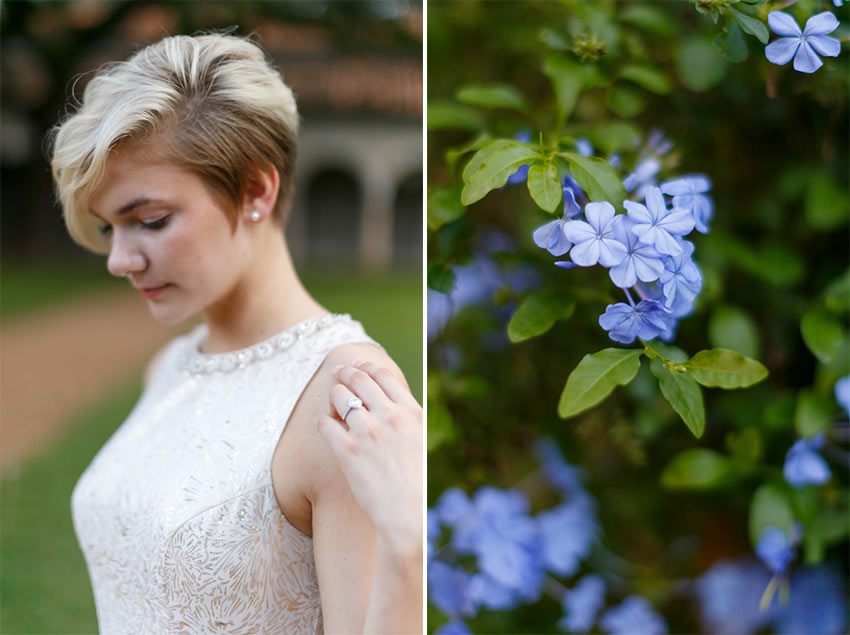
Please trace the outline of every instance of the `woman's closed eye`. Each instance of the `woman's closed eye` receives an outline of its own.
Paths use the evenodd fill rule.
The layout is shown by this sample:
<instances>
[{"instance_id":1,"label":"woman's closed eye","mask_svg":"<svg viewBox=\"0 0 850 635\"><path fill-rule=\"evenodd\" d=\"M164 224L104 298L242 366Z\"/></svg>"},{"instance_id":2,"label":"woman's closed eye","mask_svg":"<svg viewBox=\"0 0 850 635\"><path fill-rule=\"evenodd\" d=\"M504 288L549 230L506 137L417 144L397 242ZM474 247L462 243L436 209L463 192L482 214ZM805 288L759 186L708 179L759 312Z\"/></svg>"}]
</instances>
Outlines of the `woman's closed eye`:
<instances>
[{"instance_id":1,"label":"woman's closed eye","mask_svg":"<svg viewBox=\"0 0 850 635\"><path fill-rule=\"evenodd\" d=\"M166 226L169 220L170 216L166 215L156 220L148 222L141 222L142 226L146 229L153 230L157 230L162 228Z\"/></svg>"}]
</instances>

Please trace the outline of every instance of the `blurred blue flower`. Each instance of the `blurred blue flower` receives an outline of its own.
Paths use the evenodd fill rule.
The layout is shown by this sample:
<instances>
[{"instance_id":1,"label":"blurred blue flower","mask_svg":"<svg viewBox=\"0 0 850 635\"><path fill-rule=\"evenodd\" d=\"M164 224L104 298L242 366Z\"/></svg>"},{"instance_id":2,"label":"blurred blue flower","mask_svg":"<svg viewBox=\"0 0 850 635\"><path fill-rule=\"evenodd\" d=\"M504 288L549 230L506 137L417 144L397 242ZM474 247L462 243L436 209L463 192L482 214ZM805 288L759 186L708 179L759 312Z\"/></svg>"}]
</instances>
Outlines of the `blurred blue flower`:
<instances>
[{"instance_id":1,"label":"blurred blue flower","mask_svg":"<svg viewBox=\"0 0 850 635\"><path fill-rule=\"evenodd\" d=\"M792 576L790 586L790 603L780 609L775 624L775 633L788 635L804 633L831 634L846 633L848 622L848 605L846 584L843 575L825 566L819 566L799 570Z\"/></svg>"},{"instance_id":2,"label":"blurred blue flower","mask_svg":"<svg viewBox=\"0 0 850 635\"><path fill-rule=\"evenodd\" d=\"M850 417L850 375L842 377L836 381L834 388L835 399Z\"/></svg>"},{"instance_id":3,"label":"blurred blue flower","mask_svg":"<svg viewBox=\"0 0 850 635\"><path fill-rule=\"evenodd\" d=\"M593 156L594 152L593 146L590 141L585 138L576 138L575 143L575 148L577 153L583 156L588 157Z\"/></svg>"},{"instance_id":4,"label":"blurred blue flower","mask_svg":"<svg viewBox=\"0 0 850 635\"><path fill-rule=\"evenodd\" d=\"M485 485L474 494L472 510L456 523L451 542L454 549L460 554L475 554L480 571L527 601L536 600L540 594L545 573L539 523L528 514L528 502L523 494L515 490L502 490Z\"/></svg>"},{"instance_id":5,"label":"blurred blue flower","mask_svg":"<svg viewBox=\"0 0 850 635\"><path fill-rule=\"evenodd\" d=\"M441 533L441 527L439 517L435 509L428 509L426 517L427 519L427 557L430 562L436 548L435 543L439 540Z\"/></svg>"},{"instance_id":6,"label":"blurred blue flower","mask_svg":"<svg viewBox=\"0 0 850 635\"><path fill-rule=\"evenodd\" d=\"M626 254L626 247L614 237L613 230L615 211L612 205L607 202L587 203L584 210L587 222L574 220L567 222L564 226L563 232L567 239L574 243L570 253L572 259L577 265L585 267L592 266L598 263L606 267L613 267L620 263Z\"/></svg>"},{"instance_id":7,"label":"blurred blue flower","mask_svg":"<svg viewBox=\"0 0 850 635\"><path fill-rule=\"evenodd\" d=\"M614 219L614 237L623 244L626 249L626 255L620 263L609 270L610 279L619 288L629 288L636 284L638 279L644 282L652 282L658 279L664 270L663 257L653 246L640 243L635 233L631 231L633 221L624 215L617 215Z\"/></svg>"},{"instance_id":8,"label":"blurred blue flower","mask_svg":"<svg viewBox=\"0 0 850 635\"><path fill-rule=\"evenodd\" d=\"M455 315L465 307L474 304L478 304L489 300L495 291L501 288L503 284L499 270L496 266L487 256L479 255L471 264L452 268L456 278L455 288L450 295L453 311Z\"/></svg>"},{"instance_id":9,"label":"blurred blue flower","mask_svg":"<svg viewBox=\"0 0 850 635\"><path fill-rule=\"evenodd\" d=\"M821 485L829 481L831 477L831 471L826 462L816 450L823 446L825 436L821 433L809 438L803 438L794 443L786 454L783 472L786 481L794 488L799 488L809 485Z\"/></svg>"},{"instance_id":10,"label":"blurred blue flower","mask_svg":"<svg viewBox=\"0 0 850 635\"><path fill-rule=\"evenodd\" d=\"M562 597L562 606L565 614L558 623L559 630L574 633L586 633L591 631L599 611L605 604L605 583L601 576L592 573L581 578L574 588L566 591Z\"/></svg>"},{"instance_id":11,"label":"blurred blue flower","mask_svg":"<svg viewBox=\"0 0 850 635\"><path fill-rule=\"evenodd\" d=\"M428 288L427 291L427 326L428 340L430 341L437 337L444 329L451 317L452 311L450 296Z\"/></svg>"},{"instance_id":12,"label":"blurred blue flower","mask_svg":"<svg viewBox=\"0 0 850 635\"><path fill-rule=\"evenodd\" d=\"M696 230L702 233L709 232L708 222L711 218L713 213L713 204L711 198L705 195L711 188L711 183L707 176L700 174L692 174L672 179L661 183L660 188L663 193L672 196L672 207L690 211L694 217Z\"/></svg>"},{"instance_id":13,"label":"blurred blue flower","mask_svg":"<svg viewBox=\"0 0 850 635\"><path fill-rule=\"evenodd\" d=\"M538 439L535 445L535 451L545 476L552 486L559 491L564 498L568 498L575 494L584 492L580 481L581 471L567 463L554 440L548 438Z\"/></svg>"},{"instance_id":14,"label":"blurred blue flower","mask_svg":"<svg viewBox=\"0 0 850 635\"><path fill-rule=\"evenodd\" d=\"M668 210L664 201L663 195L660 189L652 186L647 192L644 205L631 201L624 201L623 205L627 211L629 217L634 223L631 228L641 243L653 245L658 252L665 255L679 255L683 250L674 237L687 235L694 227L695 222L692 212L675 208Z\"/></svg>"},{"instance_id":15,"label":"blurred blue flower","mask_svg":"<svg viewBox=\"0 0 850 635\"><path fill-rule=\"evenodd\" d=\"M450 527L454 527L466 516L474 511L473 505L466 493L457 487L452 487L444 491L435 504L434 510L440 521Z\"/></svg>"},{"instance_id":16,"label":"blurred blue flower","mask_svg":"<svg viewBox=\"0 0 850 635\"><path fill-rule=\"evenodd\" d=\"M567 221L582 211L576 202L574 191L568 187L563 187L564 201L562 218L551 221L537 228L533 233L533 240L538 247L548 250L553 256L562 256L568 252L572 244L563 233L563 228Z\"/></svg>"},{"instance_id":17,"label":"blurred blue flower","mask_svg":"<svg viewBox=\"0 0 850 635\"><path fill-rule=\"evenodd\" d=\"M608 305L605 311L599 318L599 325L608 332L611 339L624 344L632 343L636 337L646 340L651 340L657 337L669 327L661 317L670 311L658 301L646 299L634 306L624 303Z\"/></svg>"},{"instance_id":18,"label":"blurred blue flower","mask_svg":"<svg viewBox=\"0 0 850 635\"><path fill-rule=\"evenodd\" d=\"M833 0L833 4L835 7L839 7L843 6L844 2L844 0Z\"/></svg>"},{"instance_id":19,"label":"blurred blue flower","mask_svg":"<svg viewBox=\"0 0 850 635\"><path fill-rule=\"evenodd\" d=\"M771 576L764 567L754 560L747 559L740 561L723 560L712 565L701 577L696 580L695 589L700 602L703 626L706 632L720 635L749 633L766 628L779 615L776 603L764 611L760 611L759 606L762 594L769 582Z\"/></svg>"},{"instance_id":20,"label":"blurred blue flower","mask_svg":"<svg viewBox=\"0 0 850 635\"><path fill-rule=\"evenodd\" d=\"M465 623L459 620L453 620L455 621L447 622L434 630L435 635L471 635L471 632Z\"/></svg>"},{"instance_id":21,"label":"blurred blue flower","mask_svg":"<svg viewBox=\"0 0 850 635\"><path fill-rule=\"evenodd\" d=\"M776 575L784 573L795 557L795 543L791 540L786 532L776 526L768 526L763 529L758 543L756 547L756 553L763 563Z\"/></svg>"},{"instance_id":22,"label":"blurred blue flower","mask_svg":"<svg viewBox=\"0 0 850 635\"><path fill-rule=\"evenodd\" d=\"M647 189L657 184L655 178L661 168L661 164L659 160L653 156L651 156L640 161L636 166L633 172L626 176L622 183L627 193L633 193L639 198L643 198Z\"/></svg>"},{"instance_id":23,"label":"blurred blue flower","mask_svg":"<svg viewBox=\"0 0 850 635\"><path fill-rule=\"evenodd\" d=\"M685 240L676 240L682 251L678 255L666 257L663 262L663 269L659 276L659 282L663 292L664 304L673 310L673 317L682 317L691 311L694 300L702 288L702 276L699 269L692 258L694 247L693 243Z\"/></svg>"},{"instance_id":24,"label":"blurred blue flower","mask_svg":"<svg viewBox=\"0 0 850 635\"><path fill-rule=\"evenodd\" d=\"M469 616L475 615L477 608L470 589L471 576L464 570L435 559L428 564L428 585L430 602L445 614L452 617Z\"/></svg>"},{"instance_id":25,"label":"blurred blue flower","mask_svg":"<svg viewBox=\"0 0 850 635\"><path fill-rule=\"evenodd\" d=\"M492 577L484 573L473 574L471 585L471 591L474 599L477 604L492 610L508 610L517 606L527 600L521 589L504 585Z\"/></svg>"},{"instance_id":26,"label":"blurred blue flower","mask_svg":"<svg viewBox=\"0 0 850 635\"><path fill-rule=\"evenodd\" d=\"M668 632L667 624L662 617L655 612L649 602L643 597L633 595L628 597L619 605L609 609L601 616L600 623L602 630L613 635L662 635Z\"/></svg>"},{"instance_id":27,"label":"blurred blue flower","mask_svg":"<svg viewBox=\"0 0 850 635\"><path fill-rule=\"evenodd\" d=\"M560 576L570 576L577 572L581 560L588 554L597 534L594 505L590 497L584 496L540 513L537 516L542 536L544 562L547 569Z\"/></svg>"},{"instance_id":28,"label":"blurred blue flower","mask_svg":"<svg viewBox=\"0 0 850 635\"><path fill-rule=\"evenodd\" d=\"M839 27L839 22L831 12L826 11L810 17L802 31L792 16L781 11L774 11L768 14L768 24L771 30L782 37L767 45L765 49L766 58L772 63L779 65L787 64L793 57L795 70L805 73L815 73L823 64L818 55L833 57L839 56L841 47L839 39L826 35Z\"/></svg>"},{"instance_id":29,"label":"blurred blue flower","mask_svg":"<svg viewBox=\"0 0 850 635\"><path fill-rule=\"evenodd\" d=\"M507 185L514 185L525 182L527 179L528 172L531 164L523 164L511 175L507 178ZM531 140L531 131L523 130L514 135L515 140L525 143L529 143Z\"/></svg>"}]
</instances>

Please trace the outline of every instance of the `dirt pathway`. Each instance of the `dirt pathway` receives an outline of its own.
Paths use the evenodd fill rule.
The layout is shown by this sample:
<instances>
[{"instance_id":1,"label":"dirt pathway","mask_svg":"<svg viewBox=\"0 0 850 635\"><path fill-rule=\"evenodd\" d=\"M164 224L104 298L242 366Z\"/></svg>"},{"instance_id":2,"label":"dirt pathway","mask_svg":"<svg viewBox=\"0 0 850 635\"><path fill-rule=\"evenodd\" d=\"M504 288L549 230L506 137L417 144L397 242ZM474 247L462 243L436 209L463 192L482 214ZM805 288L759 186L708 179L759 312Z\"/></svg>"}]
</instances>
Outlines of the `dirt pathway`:
<instances>
[{"instance_id":1,"label":"dirt pathway","mask_svg":"<svg viewBox=\"0 0 850 635\"><path fill-rule=\"evenodd\" d=\"M96 402L111 390L119 388L134 375L138 375L146 362L163 342L175 334L186 330L186 325L176 328L163 327L152 319L144 303L135 292L128 290L88 296L38 313L4 321L0 334L0 469L13 472L25 456L59 433L81 409Z\"/></svg>"}]
</instances>

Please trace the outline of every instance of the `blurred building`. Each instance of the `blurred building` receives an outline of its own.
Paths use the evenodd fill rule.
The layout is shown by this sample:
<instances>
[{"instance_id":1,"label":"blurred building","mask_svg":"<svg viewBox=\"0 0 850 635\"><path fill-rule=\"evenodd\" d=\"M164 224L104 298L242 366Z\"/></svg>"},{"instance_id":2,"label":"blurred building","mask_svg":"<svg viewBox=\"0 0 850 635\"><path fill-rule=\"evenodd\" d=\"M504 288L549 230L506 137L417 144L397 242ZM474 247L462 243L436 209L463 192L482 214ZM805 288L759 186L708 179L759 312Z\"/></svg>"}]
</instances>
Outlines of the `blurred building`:
<instances>
[{"instance_id":1,"label":"blurred building","mask_svg":"<svg viewBox=\"0 0 850 635\"><path fill-rule=\"evenodd\" d=\"M238 34L256 34L296 94L302 118L294 206L287 234L296 261L313 266L359 266L378 271L397 266L420 266L422 245L422 3L405 0L364 0L357 2L143 2L83 0L65 3L19 2L0 4L2 85L0 115L0 168L2 172L1 240L5 257L69 257L77 253L65 235L54 198L43 143L44 132L60 118L70 91L79 96L90 72L106 62L123 59L139 47L171 33L187 33L238 26Z\"/></svg>"}]
</instances>

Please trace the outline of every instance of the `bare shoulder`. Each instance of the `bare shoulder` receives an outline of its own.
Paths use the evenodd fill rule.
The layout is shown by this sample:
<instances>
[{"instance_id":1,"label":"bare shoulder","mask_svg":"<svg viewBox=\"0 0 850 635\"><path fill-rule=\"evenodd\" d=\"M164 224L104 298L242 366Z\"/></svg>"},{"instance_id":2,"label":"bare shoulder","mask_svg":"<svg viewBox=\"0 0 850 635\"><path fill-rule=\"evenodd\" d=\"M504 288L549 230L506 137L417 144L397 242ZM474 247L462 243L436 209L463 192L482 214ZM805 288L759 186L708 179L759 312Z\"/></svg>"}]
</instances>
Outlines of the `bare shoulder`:
<instances>
[{"instance_id":1,"label":"bare shoulder","mask_svg":"<svg viewBox=\"0 0 850 635\"><path fill-rule=\"evenodd\" d=\"M316 429L316 422L321 415L331 412L329 397L331 389L338 383L332 374L335 366L348 364L357 359L375 363L386 368L404 382L404 377L397 365L379 346L367 343L351 343L342 345L330 351L302 393L292 412L272 461L272 479L280 508L291 524L306 534L311 535L313 530L312 512L321 498L332 500L343 506L354 503L347 482L329 445Z\"/></svg>"}]
</instances>

